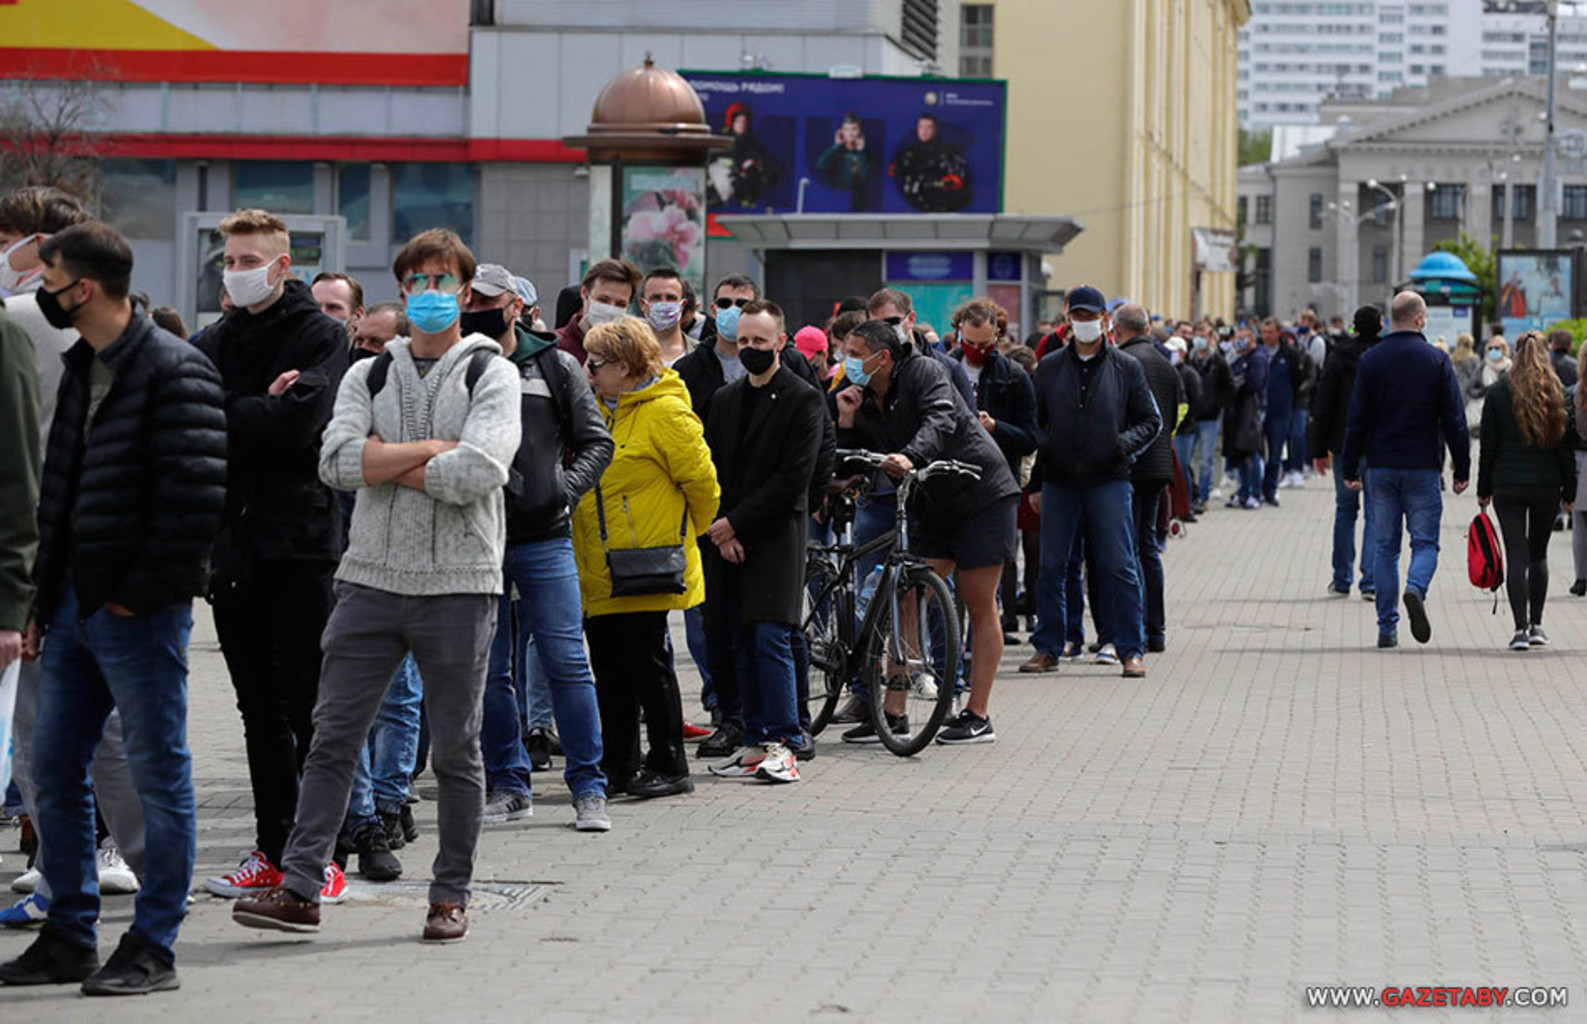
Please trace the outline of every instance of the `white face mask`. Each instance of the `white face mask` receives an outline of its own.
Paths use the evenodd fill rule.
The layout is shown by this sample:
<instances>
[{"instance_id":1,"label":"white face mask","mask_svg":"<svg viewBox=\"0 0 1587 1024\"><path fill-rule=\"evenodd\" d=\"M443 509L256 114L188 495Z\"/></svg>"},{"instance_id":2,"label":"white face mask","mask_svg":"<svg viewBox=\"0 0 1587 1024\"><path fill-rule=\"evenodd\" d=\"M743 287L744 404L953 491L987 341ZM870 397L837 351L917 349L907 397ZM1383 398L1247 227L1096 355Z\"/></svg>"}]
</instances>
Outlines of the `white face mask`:
<instances>
[{"instance_id":1,"label":"white face mask","mask_svg":"<svg viewBox=\"0 0 1587 1024\"><path fill-rule=\"evenodd\" d=\"M14 292L28 274L13 267L10 261L11 255L38 239L45 238L49 236L27 235L19 239L0 253L0 292Z\"/></svg>"},{"instance_id":2,"label":"white face mask","mask_svg":"<svg viewBox=\"0 0 1587 1024\"><path fill-rule=\"evenodd\" d=\"M588 308L582 320L586 328L616 321L626 315L626 307L597 302L592 300L588 304Z\"/></svg>"},{"instance_id":3,"label":"white face mask","mask_svg":"<svg viewBox=\"0 0 1587 1024\"><path fill-rule=\"evenodd\" d=\"M264 301L272 292L275 286L269 279L270 268L276 264L272 261L260 267L244 271L224 270L223 275L224 286L235 307L250 307Z\"/></svg>"},{"instance_id":4,"label":"white face mask","mask_svg":"<svg viewBox=\"0 0 1587 1024\"><path fill-rule=\"evenodd\" d=\"M1096 342L1103 335L1103 326L1101 321L1076 321L1071 324L1074 336L1080 342L1088 344Z\"/></svg>"}]
</instances>

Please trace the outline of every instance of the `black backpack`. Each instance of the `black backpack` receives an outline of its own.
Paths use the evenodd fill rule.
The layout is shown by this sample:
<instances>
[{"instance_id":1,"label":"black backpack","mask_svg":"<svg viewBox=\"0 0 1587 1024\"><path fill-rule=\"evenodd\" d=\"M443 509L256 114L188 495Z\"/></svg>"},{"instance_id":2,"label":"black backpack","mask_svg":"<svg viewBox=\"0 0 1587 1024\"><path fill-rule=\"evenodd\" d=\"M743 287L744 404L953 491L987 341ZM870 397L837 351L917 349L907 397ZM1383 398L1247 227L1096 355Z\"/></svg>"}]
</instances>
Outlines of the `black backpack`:
<instances>
[{"instance_id":1,"label":"black backpack","mask_svg":"<svg viewBox=\"0 0 1587 1024\"><path fill-rule=\"evenodd\" d=\"M366 381L371 401L376 397L385 385L393 357L389 352L383 351L373 359ZM470 357L465 376L465 382L471 398L479 380L496 354L486 349L478 349Z\"/></svg>"}]
</instances>

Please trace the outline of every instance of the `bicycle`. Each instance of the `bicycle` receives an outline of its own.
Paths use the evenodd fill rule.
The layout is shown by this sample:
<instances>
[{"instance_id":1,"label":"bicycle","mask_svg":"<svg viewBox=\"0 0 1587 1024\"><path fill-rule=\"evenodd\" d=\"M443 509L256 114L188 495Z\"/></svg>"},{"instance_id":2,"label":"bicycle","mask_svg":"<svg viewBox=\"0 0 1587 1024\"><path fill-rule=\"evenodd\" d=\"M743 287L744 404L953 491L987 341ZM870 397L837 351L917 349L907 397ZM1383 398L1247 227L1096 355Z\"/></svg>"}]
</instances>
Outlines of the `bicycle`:
<instances>
[{"instance_id":1,"label":"bicycle","mask_svg":"<svg viewBox=\"0 0 1587 1024\"><path fill-rule=\"evenodd\" d=\"M855 682L868 691L870 718L882 745L898 756L912 756L931 742L954 703L961 647L960 621L950 589L924 559L909 552L907 510L910 496L918 485L935 476L960 475L979 480L979 467L953 460L939 460L905 474L898 482L896 524L891 530L856 548L851 533L857 500L864 488L853 480L838 487L829 502L829 518L838 538L832 545L810 541L806 575L804 627L813 677L818 671L824 686L811 685L808 700L819 705L811 716L811 733L816 735L829 724L845 689ZM880 576L861 618L855 573L866 558L889 548L880 566ZM879 468L886 456L864 450L838 450L838 461Z\"/></svg>"}]
</instances>

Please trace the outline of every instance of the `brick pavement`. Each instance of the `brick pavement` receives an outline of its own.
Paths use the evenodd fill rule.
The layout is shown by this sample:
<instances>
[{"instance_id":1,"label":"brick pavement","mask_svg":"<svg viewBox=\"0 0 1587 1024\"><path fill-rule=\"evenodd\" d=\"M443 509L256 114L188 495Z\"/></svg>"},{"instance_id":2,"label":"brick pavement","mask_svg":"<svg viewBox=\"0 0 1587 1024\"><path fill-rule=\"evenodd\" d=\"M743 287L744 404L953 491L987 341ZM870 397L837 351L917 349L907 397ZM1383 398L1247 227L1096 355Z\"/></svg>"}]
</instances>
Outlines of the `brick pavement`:
<instances>
[{"instance_id":1,"label":"brick pavement","mask_svg":"<svg viewBox=\"0 0 1587 1024\"><path fill-rule=\"evenodd\" d=\"M1454 498L1446 515L1443 564L1432 594L1433 644L1378 653L1371 605L1325 598L1332 488L1315 482L1276 512L1214 512L1167 552L1172 646L1140 684L1093 665L1033 679L1012 672L1029 647L1010 648L993 704L1000 742L897 759L876 748L845 748L829 735L799 786L771 789L699 776L695 796L646 804L614 801L612 834L576 835L561 781L543 782L532 821L487 828L477 877L508 888L480 897L468 943L434 950L419 945L423 889L359 887L358 898L326 911L322 934L303 942L235 928L225 902L200 895L180 944L181 993L107 1005L62 989L3 992L8 1019L206 1020L451 1018L493 1020L730 1019L1240 1020L1395 1019L1389 1011L1306 1010L1304 985L1568 985L1573 1003L1587 1003L1587 735L1581 664L1587 603L1569 599L1569 540L1556 537L1550 650L1508 655L1509 619L1465 583L1463 527L1475 503ZM191 730L201 804L200 877L223 870L250 841L249 802L239 723L207 620L195 640ZM409 879L424 879L434 843L428 835L401 853ZM108 901L106 951L130 916L130 898ZM1545 1012L1506 1010L1491 1020L1581 1019L1577 1008ZM13 955L28 939L0 934L0 955ZM428 832L435 804L424 802L418 816ZM0 878L8 881L19 859L7 853Z\"/></svg>"}]
</instances>

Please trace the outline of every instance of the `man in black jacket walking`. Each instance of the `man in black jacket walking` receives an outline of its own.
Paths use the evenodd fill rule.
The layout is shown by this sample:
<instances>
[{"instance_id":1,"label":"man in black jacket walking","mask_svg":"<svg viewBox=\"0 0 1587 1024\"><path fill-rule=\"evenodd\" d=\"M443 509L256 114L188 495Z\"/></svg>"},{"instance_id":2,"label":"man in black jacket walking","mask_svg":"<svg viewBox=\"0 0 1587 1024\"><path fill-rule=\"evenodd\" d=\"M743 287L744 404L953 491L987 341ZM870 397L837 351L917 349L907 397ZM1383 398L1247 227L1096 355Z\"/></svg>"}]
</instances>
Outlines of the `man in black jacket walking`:
<instances>
[{"instance_id":1,"label":"man in black jacket walking","mask_svg":"<svg viewBox=\"0 0 1587 1024\"><path fill-rule=\"evenodd\" d=\"M256 848L231 875L205 881L209 892L236 898L280 883L277 868L296 813L300 772L310 749L321 662L320 638L332 608L331 579L341 552L341 520L338 502L318 477L319 446L349 354L345 327L322 312L309 287L290 277L289 237L283 221L264 210L241 210L220 222L225 241L225 284L235 308L203 334L198 347L219 368L225 389L229 455L225 528L215 548L210 596L218 636L242 717L256 819Z\"/></svg>"},{"instance_id":2,"label":"man in black jacket walking","mask_svg":"<svg viewBox=\"0 0 1587 1024\"><path fill-rule=\"evenodd\" d=\"M38 816L51 848L43 868L54 897L43 933L20 957L0 966L0 983L17 984L80 982L89 994L138 994L177 987L173 947L184 916L196 850L196 821L186 729L187 650L193 596L203 590L206 562L223 514L226 477L226 425L220 377L205 356L135 312L128 299L133 254L125 239L105 224L92 220L63 230L44 242L39 309L56 328L74 327L82 337L68 352L47 454L40 498L35 613L24 640L24 657L38 656L40 629L47 634L34 740ZM97 974L96 924L100 913L90 764L112 706L120 711L133 780L145 811L147 867L129 931Z\"/></svg>"},{"instance_id":3,"label":"man in black jacket walking","mask_svg":"<svg viewBox=\"0 0 1587 1024\"><path fill-rule=\"evenodd\" d=\"M753 749L724 766L711 768L713 774L784 783L799 781L795 749L805 742L797 692L794 635L799 631L808 529L808 497L819 454L826 413L822 396L779 363L787 341L783 311L773 303L758 299L744 306L736 329L745 376L715 393L707 435L722 492L719 516L705 533L715 550L707 553L708 637L732 653L733 674L713 673L719 694L736 682L744 723L743 745Z\"/></svg>"},{"instance_id":4,"label":"man in black jacket walking","mask_svg":"<svg viewBox=\"0 0 1587 1024\"><path fill-rule=\"evenodd\" d=\"M1379 342L1382 320L1378 307L1367 305L1357 310L1354 317L1355 336L1341 334L1335 339L1324 364L1311 411L1308 442L1313 465L1319 476L1327 473L1330 454L1337 458L1342 453L1351 397L1361 356ZM1356 550L1355 527L1359 514L1365 510L1360 563L1360 593L1368 599L1374 595L1373 507L1370 494L1349 489L1341 475L1335 472L1336 503L1332 552L1333 577L1326 592L1337 597L1349 597Z\"/></svg>"},{"instance_id":5,"label":"man in black jacket walking","mask_svg":"<svg viewBox=\"0 0 1587 1024\"><path fill-rule=\"evenodd\" d=\"M1146 650L1158 653L1166 649L1166 614L1164 600L1164 574L1157 526L1159 509L1166 489L1173 484L1173 434L1177 424L1178 408L1183 399L1183 389L1175 368L1159 353L1148 335L1150 319L1145 307L1130 302L1114 311L1114 320L1119 337L1124 338L1118 350L1140 362L1163 424L1149 448L1131 465L1132 508L1135 548L1144 598L1144 622Z\"/></svg>"},{"instance_id":6,"label":"man in black jacket walking","mask_svg":"<svg viewBox=\"0 0 1587 1024\"><path fill-rule=\"evenodd\" d=\"M1042 514L1041 575L1038 591L1039 628L1031 640L1037 651L1021 671L1043 672L1055 669L1064 646L1065 600L1064 573L1082 515L1090 525L1100 577L1099 596L1112 609L1107 617L1126 678L1145 677L1143 599L1133 548L1131 463L1144 454L1161 432L1163 422L1141 363L1106 344L1106 300L1096 288L1083 286L1070 291L1068 305L1072 344L1042 359L1036 381L1038 423L1041 430L1037 470L1043 482L1038 506Z\"/></svg>"}]
</instances>

